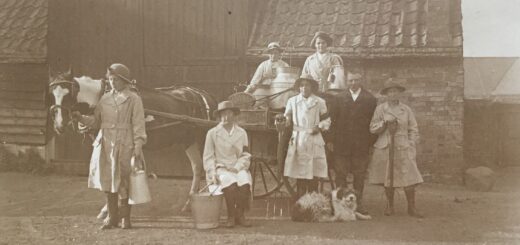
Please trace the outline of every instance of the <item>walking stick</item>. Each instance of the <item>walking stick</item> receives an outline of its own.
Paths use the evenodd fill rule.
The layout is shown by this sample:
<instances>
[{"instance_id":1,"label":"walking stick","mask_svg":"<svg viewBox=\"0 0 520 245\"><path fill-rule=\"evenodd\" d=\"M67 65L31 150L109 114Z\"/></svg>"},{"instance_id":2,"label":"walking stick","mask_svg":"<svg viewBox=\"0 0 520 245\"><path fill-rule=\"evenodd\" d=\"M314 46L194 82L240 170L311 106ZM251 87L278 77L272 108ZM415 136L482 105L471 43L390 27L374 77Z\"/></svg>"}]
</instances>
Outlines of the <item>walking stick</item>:
<instances>
[{"instance_id":1,"label":"walking stick","mask_svg":"<svg viewBox=\"0 0 520 245\"><path fill-rule=\"evenodd\" d=\"M397 128L397 121L393 121L388 123L388 129L390 133L391 136L389 154L389 168L390 174L389 178L390 186L388 187L393 187L394 183L394 153L395 155L394 148L395 143L394 141L395 139L394 138Z\"/></svg>"}]
</instances>

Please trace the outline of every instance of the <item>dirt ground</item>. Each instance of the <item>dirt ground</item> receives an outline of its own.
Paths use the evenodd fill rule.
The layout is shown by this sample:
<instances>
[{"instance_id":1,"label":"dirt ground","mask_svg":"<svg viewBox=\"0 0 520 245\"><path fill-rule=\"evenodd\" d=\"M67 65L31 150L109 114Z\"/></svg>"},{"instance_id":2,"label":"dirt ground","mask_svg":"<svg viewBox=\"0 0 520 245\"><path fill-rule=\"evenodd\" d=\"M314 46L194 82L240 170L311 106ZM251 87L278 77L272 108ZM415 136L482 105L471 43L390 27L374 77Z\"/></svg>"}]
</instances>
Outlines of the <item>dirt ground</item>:
<instances>
[{"instance_id":1,"label":"dirt ground","mask_svg":"<svg viewBox=\"0 0 520 245\"><path fill-rule=\"evenodd\" d=\"M194 230L189 216L181 216L179 210L186 199L189 181L168 179L150 180L153 202L133 208L133 224L135 228L131 230L118 230L98 231L100 223L94 216L103 204L103 195L98 191L86 189L86 177L57 176L59 175L41 176L16 173L0 173L0 244L218 244L337 244L341 243L368 244L520 244L520 168L501 170L499 180L492 192L471 192L460 186L433 184L423 184L419 189L417 205L427 217L423 219L414 219L407 216L404 193L400 191L396 196L396 216L388 217L382 215L384 204L383 192L380 188L369 186L366 190L365 202L373 220L344 223L295 223L285 218L279 219L268 219L260 212L253 210L251 215L254 226L250 228L220 229L205 231Z\"/></svg>"}]
</instances>

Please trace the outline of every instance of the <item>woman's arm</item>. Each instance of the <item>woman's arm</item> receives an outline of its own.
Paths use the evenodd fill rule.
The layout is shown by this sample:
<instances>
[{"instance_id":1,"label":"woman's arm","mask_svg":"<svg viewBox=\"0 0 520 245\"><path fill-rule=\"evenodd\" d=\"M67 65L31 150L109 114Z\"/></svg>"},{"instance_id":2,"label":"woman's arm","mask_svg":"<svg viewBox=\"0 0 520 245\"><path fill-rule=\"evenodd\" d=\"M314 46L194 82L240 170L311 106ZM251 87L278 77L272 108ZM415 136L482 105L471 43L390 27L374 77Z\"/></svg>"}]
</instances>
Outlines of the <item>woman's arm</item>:
<instances>
[{"instance_id":1,"label":"woman's arm","mask_svg":"<svg viewBox=\"0 0 520 245\"><path fill-rule=\"evenodd\" d=\"M244 132L243 135L241 145L242 143L243 148L241 153L234 166L234 168L238 171L245 170L249 169L250 165L250 161L251 155L249 152L248 145L248 140L247 133Z\"/></svg>"},{"instance_id":2,"label":"woman's arm","mask_svg":"<svg viewBox=\"0 0 520 245\"><path fill-rule=\"evenodd\" d=\"M145 129L145 124L144 109L142 101L140 97L136 96L135 102L133 107L132 116L131 121L132 119L132 124L134 147L139 148L143 146L146 142L147 141L147 137Z\"/></svg>"},{"instance_id":3,"label":"woman's arm","mask_svg":"<svg viewBox=\"0 0 520 245\"><path fill-rule=\"evenodd\" d=\"M249 84L244 92L249 93L251 93L255 91L259 83L263 80L264 74L264 70L265 62L262 62L257 68Z\"/></svg>"},{"instance_id":4,"label":"woman's arm","mask_svg":"<svg viewBox=\"0 0 520 245\"><path fill-rule=\"evenodd\" d=\"M412 110L410 109L408 113L408 121L409 119L408 126L408 136L409 140L415 144L418 142L419 138L418 125L414 114Z\"/></svg>"},{"instance_id":5,"label":"woman's arm","mask_svg":"<svg viewBox=\"0 0 520 245\"><path fill-rule=\"evenodd\" d=\"M93 115L80 115L77 119L79 122L93 129L97 129L96 130L100 128L101 120L101 113L102 107L101 103L98 103L94 110L94 111Z\"/></svg>"},{"instance_id":6,"label":"woman's arm","mask_svg":"<svg viewBox=\"0 0 520 245\"><path fill-rule=\"evenodd\" d=\"M214 132L213 130L209 130L206 136L203 154L203 166L206 172L207 178L208 179L213 179L215 175L216 167L215 146L212 135Z\"/></svg>"},{"instance_id":7,"label":"woman's arm","mask_svg":"<svg viewBox=\"0 0 520 245\"><path fill-rule=\"evenodd\" d=\"M386 128L385 125L384 116L384 112L381 106L377 107L376 108L374 114L370 123L370 132L373 134L380 134L384 132Z\"/></svg>"}]
</instances>

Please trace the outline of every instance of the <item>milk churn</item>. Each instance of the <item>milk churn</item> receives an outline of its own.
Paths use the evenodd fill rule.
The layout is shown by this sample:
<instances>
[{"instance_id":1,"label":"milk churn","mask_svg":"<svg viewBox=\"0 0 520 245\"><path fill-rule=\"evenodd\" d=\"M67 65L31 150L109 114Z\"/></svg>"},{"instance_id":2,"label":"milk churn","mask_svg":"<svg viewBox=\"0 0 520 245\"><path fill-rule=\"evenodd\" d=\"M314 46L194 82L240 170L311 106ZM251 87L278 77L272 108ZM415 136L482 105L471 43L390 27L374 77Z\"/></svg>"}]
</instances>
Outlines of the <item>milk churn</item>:
<instances>
[{"instance_id":1,"label":"milk churn","mask_svg":"<svg viewBox=\"0 0 520 245\"><path fill-rule=\"evenodd\" d=\"M347 88L345 74L344 67L340 65L336 65L331 68L331 74L332 74L334 78L332 82L329 85L328 89L337 90L343 90Z\"/></svg>"},{"instance_id":2,"label":"milk churn","mask_svg":"<svg viewBox=\"0 0 520 245\"><path fill-rule=\"evenodd\" d=\"M295 67L277 67L277 74L275 78L271 84L271 90L270 92L273 96L269 103L270 108L275 109L281 109L285 107L287 102L289 98L296 95L298 92L292 89L295 83L299 76L299 68ZM278 93L282 94L274 95Z\"/></svg>"}]
</instances>

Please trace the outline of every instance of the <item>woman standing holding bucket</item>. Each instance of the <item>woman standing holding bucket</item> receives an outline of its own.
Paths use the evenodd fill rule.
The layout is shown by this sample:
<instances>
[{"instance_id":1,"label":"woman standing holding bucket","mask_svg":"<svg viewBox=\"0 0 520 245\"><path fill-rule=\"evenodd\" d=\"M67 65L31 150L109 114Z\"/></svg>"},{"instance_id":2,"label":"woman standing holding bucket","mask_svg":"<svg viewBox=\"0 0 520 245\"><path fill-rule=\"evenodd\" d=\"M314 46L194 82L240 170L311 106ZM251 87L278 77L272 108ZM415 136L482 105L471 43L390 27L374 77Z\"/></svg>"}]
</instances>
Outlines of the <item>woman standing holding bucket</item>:
<instances>
[{"instance_id":1,"label":"woman standing holding bucket","mask_svg":"<svg viewBox=\"0 0 520 245\"><path fill-rule=\"evenodd\" d=\"M410 107L400 102L399 98L401 94L406 89L400 84L392 79L388 79L380 93L386 97L387 101L377 106L370 124L370 131L375 134L378 134L378 138L374 146L374 151L371 162L369 166L369 183L384 186L387 199L387 203L384 214L389 216L394 214L394 188L403 187L408 204L408 214L413 217L420 218L424 217L417 210L415 204L415 187L424 181L417 167L416 158L416 144L419 138L417 123L413 112Z\"/></svg>"},{"instance_id":2,"label":"woman standing holding bucket","mask_svg":"<svg viewBox=\"0 0 520 245\"><path fill-rule=\"evenodd\" d=\"M130 218L131 206L129 205L130 177L132 171L131 160L134 156L136 160L143 159L142 147L146 142L147 138L145 130L144 110L141 98L134 92L130 88L134 81L130 80L130 71L125 65L115 63L108 68L107 76L113 91L103 95L95 108L93 116L81 115L78 111L73 112L73 117L87 126L100 129L98 134L93 144L93 151L90 163L90 171L88 183L88 187L101 190L106 193L108 216L101 229L110 229L118 226L119 215L121 219L121 228L126 229L131 228Z\"/></svg>"},{"instance_id":3,"label":"woman standing holding bucket","mask_svg":"<svg viewBox=\"0 0 520 245\"><path fill-rule=\"evenodd\" d=\"M218 108L214 115L220 119L220 123L215 127L209 130L206 136L203 158L203 162L208 182L220 185L225 196L228 215L228 220L225 227L231 228L238 224L247 227L252 226L245 218L244 212L249 209L252 179L249 170L251 154L248 151L248 139L246 131L242 128L235 124L235 116L240 113L240 109L234 106L231 101L224 101L218 104Z\"/></svg>"}]
</instances>

